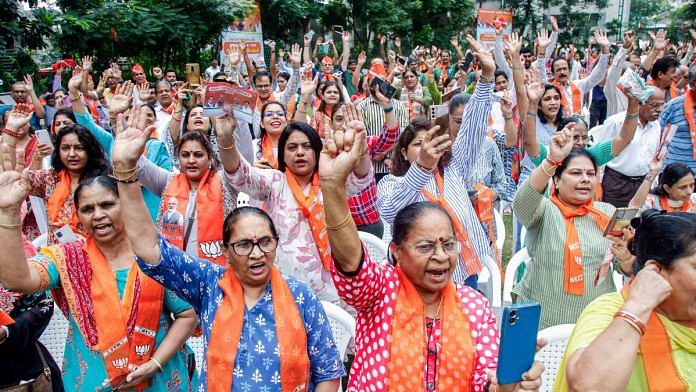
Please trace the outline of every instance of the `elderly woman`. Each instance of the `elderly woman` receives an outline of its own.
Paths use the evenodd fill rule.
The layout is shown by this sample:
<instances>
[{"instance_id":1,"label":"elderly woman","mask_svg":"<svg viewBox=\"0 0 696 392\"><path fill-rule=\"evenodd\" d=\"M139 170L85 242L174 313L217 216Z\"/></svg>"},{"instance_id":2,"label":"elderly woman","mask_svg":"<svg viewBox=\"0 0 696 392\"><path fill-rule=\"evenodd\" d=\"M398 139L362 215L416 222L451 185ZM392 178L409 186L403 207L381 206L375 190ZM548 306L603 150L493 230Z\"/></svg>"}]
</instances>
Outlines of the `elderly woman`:
<instances>
[{"instance_id":1,"label":"elderly woman","mask_svg":"<svg viewBox=\"0 0 696 392\"><path fill-rule=\"evenodd\" d=\"M280 235L269 215L257 208L247 207L236 209L225 219L222 235L227 268L189 256L159 236L153 223L141 220L146 208L136 181L130 179L119 184L129 238L137 243L133 250L143 271L179 294L193 305L199 315L206 346L199 390L236 390L255 389L292 391L297 390L332 392L337 389L339 379L345 372L321 304L309 286L280 274L274 265ZM149 130L132 126L118 134L114 148L114 164L117 171L133 171ZM231 130L218 140L223 145L232 145Z\"/></svg>"},{"instance_id":2,"label":"elderly woman","mask_svg":"<svg viewBox=\"0 0 696 392\"><path fill-rule=\"evenodd\" d=\"M360 143L365 134L353 134L354 126L350 126L343 137L327 141L320 163L321 186L325 196L327 228L334 258L332 273L341 297L358 311L355 359L351 372L349 391L381 390L430 391L488 391L535 390L539 388L542 365L537 362L520 378L524 381L511 385L499 385L491 376L497 366L498 333L495 318L485 298L471 288L450 281L457 262L460 248L453 222L445 209L429 201L413 203L403 208L395 217L393 239L390 248L396 262L396 267L371 261L361 245L355 223L351 220L345 185L346 179L360 159L361 150L350 144Z\"/></svg>"},{"instance_id":3,"label":"elderly woman","mask_svg":"<svg viewBox=\"0 0 696 392\"><path fill-rule=\"evenodd\" d=\"M521 283L512 289L519 302L538 301L543 309L540 325L541 329L559 324L574 323L584 308L598 296L616 290L612 279L601 279L600 269L610 242L602 234L616 208L606 203L594 202L593 195L597 180L597 165L592 156L585 149L573 149L573 137L572 124L551 138L548 157L531 173L529 180L520 187L513 202L513 208L519 220L528 229L528 251L533 261L529 263ZM544 196L550 177L553 181L549 197Z\"/></svg>"},{"instance_id":4,"label":"elderly woman","mask_svg":"<svg viewBox=\"0 0 696 392\"><path fill-rule=\"evenodd\" d=\"M70 323L66 344L63 380L66 389L72 391L94 391L109 385L114 388L156 391L169 389L184 390L190 388L186 351L182 348L196 326L196 315L188 305L153 280L144 275L135 263L133 252L124 227L116 182L112 177L98 176L86 180L75 190L74 203L78 218L86 234L86 239L45 248L35 257L28 260L21 246L6 246L0 254L0 280L5 287L16 292L30 294L51 290L53 297ZM19 163L14 171L6 157L0 176L0 244L21 244L19 207L28 194L31 187L29 174ZM140 221L146 221L147 211L144 207L140 212ZM136 192L140 195L139 186L134 182Z\"/></svg>"},{"instance_id":5,"label":"elderly woman","mask_svg":"<svg viewBox=\"0 0 696 392\"><path fill-rule=\"evenodd\" d=\"M403 208L415 202L429 200L443 206L455 223L457 238L462 244L462 250L453 279L459 283L467 282L472 287L476 287L477 275L482 269L480 258L491 253L491 248L470 201L467 196L466 181L472 172L488 128L487 122L492 102L493 76L495 65L490 53L484 51L471 36L466 38L481 60L483 77L461 117L451 118L455 126L450 128L448 133L438 134L439 127L428 129L428 124L417 120L404 129L396 146L391 175L384 177L378 184L378 206L382 215L387 222L392 223L397 213Z\"/></svg>"},{"instance_id":6,"label":"elderly woman","mask_svg":"<svg viewBox=\"0 0 696 392\"><path fill-rule=\"evenodd\" d=\"M619 293L612 293L599 297L584 310L569 341L556 383L555 390L649 391L690 391L696 383L696 307L693 299L696 294L696 215L682 212L660 213L655 210L645 210L629 247L635 257L633 269L636 273L634 280Z\"/></svg>"}]
</instances>

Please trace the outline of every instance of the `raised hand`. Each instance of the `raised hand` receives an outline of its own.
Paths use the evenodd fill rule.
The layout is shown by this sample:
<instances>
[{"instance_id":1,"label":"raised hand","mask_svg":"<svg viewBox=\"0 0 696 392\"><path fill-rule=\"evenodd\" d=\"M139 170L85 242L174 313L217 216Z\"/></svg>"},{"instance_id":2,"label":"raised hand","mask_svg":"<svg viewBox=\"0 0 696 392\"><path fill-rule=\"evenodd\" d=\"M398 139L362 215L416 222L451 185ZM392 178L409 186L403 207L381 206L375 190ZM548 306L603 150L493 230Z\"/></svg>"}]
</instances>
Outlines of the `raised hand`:
<instances>
[{"instance_id":1,"label":"raised hand","mask_svg":"<svg viewBox=\"0 0 696 392\"><path fill-rule=\"evenodd\" d=\"M133 98L133 85L131 81L126 81L118 86L112 99L109 108L112 115L123 113L130 108Z\"/></svg>"},{"instance_id":2,"label":"raised hand","mask_svg":"<svg viewBox=\"0 0 696 392\"><path fill-rule=\"evenodd\" d=\"M506 89L505 91L504 89L504 94L500 101L501 105L501 110L504 117L508 118L513 115L513 107L512 96L510 91Z\"/></svg>"},{"instance_id":3,"label":"raised hand","mask_svg":"<svg viewBox=\"0 0 696 392\"><path fill-rule=\"evenodd\" d=\"M290 58L291 64L292 62L293 69L299 69L301 64L302 58L301 53L302 55L302 50L299 44L293 44L291 48Z\"/></svg>"},{"instance_id":4,"label":"raised hand","mask_svg":"<svg viewBox=\"0 0 696 392\"><path fill-rule=\"evenodd\" d=\"M437 167L439 161L443 154L451 148L452 142L448 133L438 136L437 133L441 127L436 126L427 131L421 144L420 152L416 162L426 168L433 170Z\"/></svg>"},{"instance_id":5,"label":"raised hand","mask_svg":"<svg viewBox=\"0 0 696 392\"><path fill-rule=\"evenodd\" d=\"M606 32L599 30L595 30L594 35L594 39L595 41L601 48L602 53L606 54L609 53L610 47L611 47L611 43L608 38Z\"/></svg>"},{"instance_id":6,"label":"raised hand","mask_svg":"<svg viewBox=\"0 0 696 392\"><path fill-rule=\"evenodd\" d=\"M14 208L19 209L22 203L28 196L31 188L29 178L29 171L24 166L24 149L17 149L14 158L12 155L10 147L4 143L1 145L2 153L2 167L0 167L0 209L6 210ZM13 158L16 163L12 164Z\"/></svg>"},{"instance_id":7,"label":"raised hand","mask_svg":"<svg viewBox=\"0 0 696 392\"><path fill-rule=\"evenodd\" d=\"M301 83L301 97L302 101L308 103L310 98L315 92L318 85L318 78L319 74L318 73L312 78L307 77L303 73Z\"/></svg>"},{"instance_id":8,"label":"raised hand","mask_svg":"<svg viewBox=\"0 0 696 392\"><path fill-rule=\"evenodd\" d=\"M519 36L517 32L513 32L505 42L505 45L508 50L510 54L511 59L516 59L520 57L520 53L523 43L522 39Z\"/></svg>"},{"instance_id":9,"label":"raised hand","mask_svg":"<svg viewBox=\"0 0 696 392\"><path fill-rule=\"evenodd\" d=\"M554 32L559 30L559 25L558 27L557 19L555 16L551 15L550 17L549 15L549 20L552 26L552 31L554 31Z\"/></svg>"},{"instance_id":10,"label":"raised hand","mask_svg":"<svg viewBox=\"0 0 696 392\"><path fill-rule=\"evenodd\" d=\"M34 89L32 76L30 74L26 74L24 77L24 84L28 94L30 94L32 93Z\"/></svg>"},{"instance_id":11,"label":"raised hand","mask_svg":"<svg viewBox=\"0 0 696 392\"><path fill-rule=\"evenodd\" d=\"M218 145L222 145L226 148L230 147L234 145L234 133L237 126L237 122L234 116L233 110L231 108L228 114L214 119L214 128L217 138Z\"/></svg>"},{"instance_id":12,"label":"raised hand","mask_svg":"<svg viewBox=\"0 0 696 392\"><path fill-rule=\"evenodd\" d=\"M530 82L527 88L527 97L531 103L538 103L544 94L545 88L538 70L534 67L530 67Z\"/></svg>"},{"instance_id":13,"label":"raised hand","mask_svg":"<svg viewBox=\"0 0 696 392\"><path fill-rule=\"evenodd\" d=\"M33 159L40 162L46 157L52 154L53 148L51 145L40 143L39 142L36 146L36 150L35 150Z\"/></svg>"},{"instance_id":14,"label":"raised hand","mask_svg":"<svg viewBox=\"0 0 696 392\"><path fill-rule=\"evenodd\" d=\"M155 130L155 126L146 126L146 118L147 114L145 109L141 109L141 107L138 103L130 112L127 120L124 124L124 114L119 114L117 121L117 129L112 152L112 160L115 168L119 170L131 170L135 167L138 160L143 153L148 139L151 133Z\"/></svg>"},{"instance_id":15,"label":"raised hand","mask_svg":"<svg viewBox=\"0 0 696 392\"><path fill-rule=\"evenodd\" d=\"M354 169L360 160L365 148L365 142L366 134L364 124L357 121L352 121L343 130L335 131L333 138L327 139L320 155L319 168L319 174L322 184L331 182L344 184L349 175Z\"/></svg>"},{"instance_id":16,"label":"raised hand","mask_svg":"<svg viewBox=\"0 0 696 392\"><path fill-rule=\"evenodd\" d=\"M653 43L653 49L659 52L664 50L669 42L669 39L666 38L666 33L664 29L661 29L656 32L658 33L648 32L651 38Z\"/></svg>"},{"instance_id":17,"label":"raised hand","mask_svg":"<svg viewBox=\"0 0 696 392\"><path fill-rule=\"evenodd\" d=\"M341 37L342 37L343 46L344 45L348 45L350 41L350 34L348 31L344 31Z\"/></svg>"},{"instance_id":18,"label":"raised hand","mask_svg":"<svg viewBox=\"0 0 696 392\"><path fill-rule=\"evenodd\" d=\"M400 48L401 46L401 39L400 37L396 37L394 40L394 43L395 47Z\"/></svg>"},{"instance_id":19,"label":"raised hand","mask_svg":"<svg viewBox=\"0 0 696 392\"><path fill-rule=\"evenodd\" d=\"M386 35L381 35L380 40L380 45L384 45L385 44L387 39Z\"/></svg>"},{"instance_id":20,"label":"raised hand","mask_svg":"<svg viewBox=\"0 0 696 392\"><path fill-rule=\"evenodd\" d=\"M68 87L69 91L79 91L79 90L81 86L81 76L83 71L81 67L76 67L73 71L73 72L72 76L68 83Z\"/></svg>"},{"instance_id":21,"label":"raised hand","mask_svg":"<svg viewBox=\"0 0 696 392\"><path fill-rule=\"evenodd\" d=\"M242 54L246 54L247 52L247 46L245 41L240 41L239 48Z\"/></svg>"},{"instance_id":22,"label":"raised hand","mask_svg":"<svg viewBox=\"0 0 696 392\"><path fill-rule=\"evenodd\" d=\"M238 45L231 45L230 50L228 56L228 61L231 66L236 67L240 64L241 60L241 51Z\"/></svg>"},{"instance_id":23,"label":"raised hand","mask_svg":"<svg viewBox=\"0 0 696 392\"><path fill-rule=\"evenodd\" d=\"M549 145L548 158L553 161L558 162L562 162L570 153L574 146L573 135L575 123L571 122L565 126L562 130L556 133L551 139Z\"/></svg>"},{"instance_id":24,"label":"raised hand","mask_svg":"<svg viewBox=\"0 0 696 392\"><path fill-rule=\"evenodd\" d=\"M396 60L396 54L393 50L389 50L387 54L388 55L388 59L389 63L394 63Z\"/></svg>"},{"instance_id":25,"label":"raised hand","mask_svg":"<svg viewBox=\"0 0 696 392\"><path fill-rule=\"evenodd\" d=\"M358 56L358 64L361 66L365 64L367 60L366 52L364 50L360 52Z\"/></svg>"},{"instance_id":26,"label":"raised hand","mask_svg":"<svg viewBox=\"0 0 696 392\"><path fill-rule=\"evenodd\" d=\"M139 98L141 102L147 102L152 96L150 89L147 83L143 83L138 86L138 90Z\"/></svg>"},{"instance_id":27,"label":"raised hand","mask_svg":"<svg viewBox=\"0 0 696 392\"><path fill-rule=\"evenodd\" d=\"M551 39L549 33L546 29L541 29L537 37L537 42L539 50L539 53L545 53L547 48L550 44L552 40Z\"/></svg>"},{"instance_id":28,"label":"raised hand","mask_svg":"<svg viewBox=\"0 0 696 392\"><path fill-rule=\"evenodd\" d=\"M304 45L306 46L310 46L311 44L311 39L306 33L304 36Z\"/></svg>"},{"instance_id":29,"label":"raised hand","mask_svg":"<svg viewBox=\"0 0 696 392\"><path fill-rule=\"evenodd\" d=\"M375 88L375 95L374 99L384 108L388 107L391 103L391 99L385 96L381 93L379 85Z\"/></svg>"},{"instance_id":30,"label":"raised hand","mask_svg":"<svg viewBox=\"0 0 696 392\"><path fill-rule=\"evenodd\" d=\"M82 58L82 70L89 73L92 69L93 63L93 59L95 59L91 56L87 55Z\"/></svg>"},{"instance_id":31,"label":"raised hand","mask_svg":"<svg viewBox=\"0 0 696 392\"><path fill-rule=\"evenodd\" d=\"M493 76L496 66L495 62L490 51L486 50L468 33L466 39L469 44L471 49L476 57L481 67L482 74L485 76Z\"/></svg>"},{"instance_id":32,"label":"raised hand","mask_svg":"<svg viewBox=\"0 0 696 392\"><path fill-rule=\"evenodd\" d=\"M155 79L160 80L164 77L163 71L161 67L156 66L152 68L152 73L155 78Z\"/></svg>"},{"instance_id":33,"label":"raised hand","mask_svg":"<svg viewBox=\"0 0 696 392\"><path fill-rule=\"evenodd\" d=\"M457 35L452 35L450 39L450 42L452 46L456 49L460 47L459 45L459 41Z\"/></svg>"},{"instance_id":34,"label":"raised hand","mask_svg":"<svg viewBox=\"0 0 696 392\"><path fill-rule=\"evenodd\" d=\"M271 40L270 39L267 43L271 52L275 51L276 45L275 41Z\"/></svg>"},{"instance_id":35,"label":"raised hand","mask_svg":"<svg viewBox=\"0 0 696 392\"><path fill-rule=\"evenodd\" d=\"M16 131L28 124L31 119L33 113L31 110L29 105L25 104L16 104L11 111L7 120L4 127L14 131Z\"/></svg>"},{"instance_id":36,"label":"raised hand","mask_svg":"<svg viewBox=\"0 0 696 392\"><path fill-rule=\"evenodd\" d=\"M116 63L111 63L110 68L111 66L112 73L112 75L117 81L122 79L122 73L120 68L118 64Z\"/></svg>"}]
</instances>

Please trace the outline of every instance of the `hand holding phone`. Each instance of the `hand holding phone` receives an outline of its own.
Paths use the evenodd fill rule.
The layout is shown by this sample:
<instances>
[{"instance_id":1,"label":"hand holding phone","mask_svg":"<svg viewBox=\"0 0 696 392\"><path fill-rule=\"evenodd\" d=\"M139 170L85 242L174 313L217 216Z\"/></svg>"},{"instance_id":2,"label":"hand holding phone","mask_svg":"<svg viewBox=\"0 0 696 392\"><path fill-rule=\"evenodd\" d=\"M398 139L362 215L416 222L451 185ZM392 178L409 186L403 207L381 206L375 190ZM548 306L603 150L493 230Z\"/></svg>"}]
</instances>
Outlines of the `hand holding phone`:
<instances>
[{"instance_id":1,"label":"hand holding phone","mask_svg":"<svg viewBox=\"0 0 696 392\"><path fill-rule=\"evenodd\" d=\"M609 235L613 236L618 237L623 235L623 229L629 226L632 219L636 217L639 211L639 208L617 208L614 213L609 223L605 229L603 235L605 236Z\"/></svg>"},{"instance_id":2,"label":"hand holding phone","mask_svg":"<svg viewBox=\"0 0 696 392\"><path fill-rule=\"evenodd\" d=\"M396 88L389 83L385 80L377 76L375 76L372 81L370 85L371 90L375 91L378 87L380 93L387 98L391 99L395 96L396 92Z\"/></svg>"},{"instance_id":3,"label":"hand holding phone","mask_svg":"<svg viewBox=\"0 0 696 392\"><path fill-rule=\"evenodd\" d=\"M536 352L537 338L541 308L539 302L530 302L521 304L508 305L504 308L503 313L499 351L498 367L496 375L498 384L510 384L522 381L522 375L527 372L533 365Z\"/></svg>"},{"instance_id":4,"label":"hand holding phone","mask_svg":"<svg viewBox=\"0 0 696 392\"><path fill-rule=\"evenodd\" d=\"M35 132L35 134L38 140L41 144L43 144L47 145L51 147L51 149L55 149L51 138L49 132L45 129L40 129Z\"/></svg>"}]
</instances>

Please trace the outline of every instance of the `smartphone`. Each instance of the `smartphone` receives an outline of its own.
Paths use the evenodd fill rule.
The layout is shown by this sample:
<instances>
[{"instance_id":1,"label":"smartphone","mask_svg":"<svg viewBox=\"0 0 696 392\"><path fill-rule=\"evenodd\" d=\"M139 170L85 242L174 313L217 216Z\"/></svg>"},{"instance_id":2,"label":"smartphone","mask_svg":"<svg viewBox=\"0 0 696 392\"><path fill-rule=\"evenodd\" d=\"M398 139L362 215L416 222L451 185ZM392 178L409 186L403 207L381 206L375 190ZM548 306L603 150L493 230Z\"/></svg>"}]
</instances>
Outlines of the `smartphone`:
<instances>
[{"instance_id":1,"label":"smartphone","mask_svg":"<svg viewBox=\"0 0 696 392\"><path fill-rule=\"evenodd\" d=\"M310 29L305 35L306 38L310 40L312 39L315 34L315 32L314 31Z\"/></svg>"},{"instance_id":2,"label":"smartphone","mask_svg":"<svg viewBox=\"0 0 696 392\"><path fill-rule=\"evenodd\" d=\"M429 112L430 126L433 127L437 125L440 126L440 130L438 131L438 135L442 135L447 130L449 123L448 105L431 105L429 108Z\"/></svg>"},{"instance_id":3,"label":"smartphone","mask_svg":"<svg viewBox=\"0 0 696 392\"><path fill-rule=\"evenodd\" d=\"M54 234L58 242L62 244L77 241L78 237L75 235L70 226L66 225L56 230Z\"/></svg>"},{"instance_id":4,"label":"smartphone","mask_svg":"<svg viewBox=\"0 0 696 392\"><path fill-rule=\"evenodd\" d=\"M332 29L334 34L342 35L344 31L343 26L339 25L334 25Z\"/></svg>"},{"instance_id":5,"label":"smartphone","mask_svg":"<svg viewBox=\"0 0 696 392\"><path fill-rule=\"evenodd\" d=\"M456 86L456 87L446 93L442 95L442 102L447 102L453 97L461 92L461 88L460 86Z\"/></svg>"},{"instance_id":6,"label":"smartphone","mask_svg":"<svg viewBox=\"0 0 696 392\"><path fill-rule=\"evenodd\" d=\"M406 64L406 58L401 56L397 56L397 61L400 65L405 66Z\"/></svg>"},{"instance_id":7,"label":"smartphone","mask_svg":"<svg viewBox=\"0 0 696 392\"><path fill-rule=\"evenodd\" d=\"M375 76L370 85L371 90L375 90L378 86L381 94L390 99L392 99L396 93L396 88L382 78Z\"/></svg>"},{"instance_id":8,"label":"smartphone","mask_svg":"<svg viewBox=\"0 0 696 392\"><path fill-rule=\"evenodd\" d=\"M54 146L52 140L48 131L48 130L44 129L40 129L35 132L35 134L39 142L43 144L49 145L53 150Z\"/></svg>"},{"instance_id":9,"label":"smartphone","mask_svg":"<svg viewBox=\"0 0 696 392\"><path fill-rule=\"evenodd\" d=\"M200 67L198 63L186 63L186 80L189 84L189 87L194 89L200 86Z\"/></svg>"},{"instance_id":10,"label":"smartphone","mask_svg":"<svg viewBox=\"0 0 696 392\"><path fill-rule=\"evenodd\" d=\"M604 231L604 236L610 235L615 236L623 236L623 229L629 226L632 219L636 217L639 211L639 208L617 208L614 213L609 223Z\"/></svg>"},{"instance_id":11,"label":"smartphone","mask_svg":"<svg viewBox=\"0 0 696 392\"><path fill-rule=\"evenodd\" d=\"M466 72L467 71L469 70L471 64L475 58L476 57L472 54L474 53L468 52L470 53L467 53L464 59L464 62L461 66L460 64L460 69Z\"/></svg>"},{"instance_id":12,"label":"smartphone","mask_svg":"<svg viewBox=\"0 0 696 392\"><path fill-rule=\"evenodd\" d=\"M539 302L529 302L527 303L506 305L503 311L497 374L498 384L505 384L514 383L522 381L522 375L530 369L534 361L536 350L536 345L541 309Z\"/></svg>"}]
</instances>

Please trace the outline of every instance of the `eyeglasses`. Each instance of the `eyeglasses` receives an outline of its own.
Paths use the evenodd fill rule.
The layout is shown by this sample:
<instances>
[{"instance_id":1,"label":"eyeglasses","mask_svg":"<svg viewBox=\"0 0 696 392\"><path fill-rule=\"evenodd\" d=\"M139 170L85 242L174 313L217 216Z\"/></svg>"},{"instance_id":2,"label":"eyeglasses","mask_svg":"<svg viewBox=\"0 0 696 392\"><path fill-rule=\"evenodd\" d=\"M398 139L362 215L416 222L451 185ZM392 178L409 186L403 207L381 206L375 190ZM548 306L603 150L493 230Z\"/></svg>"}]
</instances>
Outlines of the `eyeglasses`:
<instances>
[{"instance_id":1,"label":"eyeglasses","mask_svg":"<svg viewBox=\"0 0 696 392\"><path fill-rule=\"evenodd\" d=\"M277 249L278 241L278 237L265 236L259 239L258 241L244 240L232 243L222 243L227 247L231 246L233 250L237 255L242 256L249 256L253 251L254 247L258 246L259 249L264 253L269 253L274 251Z\"/></svg>"},{"instance_id":2,"label":"eyeglasses","mask_svg":"<svg viewBox=\"0 0 696 392\"><path fill-rule=\"evenodd\" d=\"M279 117L285 117L286 114L285 111L280 110L278 111L267 111L264 113L264 117L267 118L271 118L275 115Z\"/></svg>"},{"instance_id":3,"label":"eyeglasses","mask_svg":"<svg viewBox=\"0 0 696 392\"><path fill-rule=\"evenodd\" d=\"M438 247L442 249L446 254L453 255L458 255L461 250L461 245L458 241L452 240L448 240L440 244L436 243L428 242L419 243L414 245L407 245L421 255L425 256L429 256L435 253L435 252Z\"/></svg>"},{"instance_id":4,"label":"eyeglasses","mask_svg":"<svg viewBox=\"0 0 696 392\"><path fill-rule=\"evenodd\" d=\"M663 102L647 102L646 105L647 105L651 108L655 109L663 107L666 104Z\"/></svg>"},{"instance_id":5,"label":"eyeglasses","mask_svg":"<svg viewBox=\"0 0 696 392\"><path fill-rule=\"evenodd\" d=\"M270 83L269 85L256 85L256 89L259 90L263 90L270 89L271 87Z\"/></svg>"},{"instance_id":6,"label":"eyeglasses","mask_svg":"<svg viewBox=\"0 0 696 392\"><path fill-rule=\"evenodd\" d=\"M254 247L258 246L262 253L269 253L275 251L277 247L278 243L278 237L265 236L259 239L258 241L244 240L232 243L222 243L227 247L231 246L234 252L239 256L245 257L250 255L253 251Z\"/></svg>"}]
</instances>

